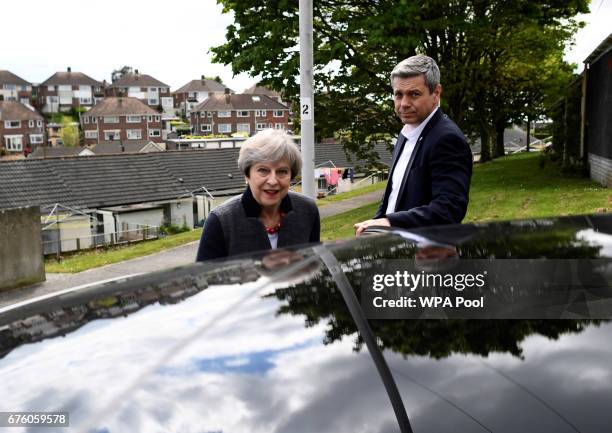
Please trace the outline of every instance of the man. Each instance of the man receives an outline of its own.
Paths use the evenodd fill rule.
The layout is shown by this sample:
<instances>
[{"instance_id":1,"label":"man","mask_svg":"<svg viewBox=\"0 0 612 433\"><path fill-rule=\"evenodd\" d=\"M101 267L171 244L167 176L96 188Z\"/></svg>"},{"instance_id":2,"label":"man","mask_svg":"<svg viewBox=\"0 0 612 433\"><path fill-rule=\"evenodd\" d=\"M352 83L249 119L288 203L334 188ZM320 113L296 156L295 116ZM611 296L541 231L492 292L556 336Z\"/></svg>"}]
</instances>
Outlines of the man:
<instances>
[{"instance_id":1,"label":"man","mask_svg":"<svg viewBox=\"0 0 612 433\"><path fill-rule=\"evenodd\" d=\"M391 74L395 111L404 125L394 149L389 179L382 202L373 219L355 224L356 235L360 235L369 226L393 226L405 228L445 224L460 223L467 211L469 187L472 170L472 154L463 133L439 108L441 89L439 68L432 58L422 55L417 55L404 60L395 67Z\"/></svg>"}]
</instances>

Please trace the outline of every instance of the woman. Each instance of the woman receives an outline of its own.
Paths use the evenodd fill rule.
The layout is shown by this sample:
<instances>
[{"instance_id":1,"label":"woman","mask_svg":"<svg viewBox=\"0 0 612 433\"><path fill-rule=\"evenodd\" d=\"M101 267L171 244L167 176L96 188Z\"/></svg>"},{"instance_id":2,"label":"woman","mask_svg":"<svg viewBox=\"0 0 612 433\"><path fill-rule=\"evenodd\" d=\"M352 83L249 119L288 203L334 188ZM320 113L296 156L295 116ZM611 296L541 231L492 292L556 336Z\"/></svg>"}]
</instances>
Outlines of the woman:
<instances>
[{"instance_id":1,"label":"woman","mask_svg":"<svg viewBox=\"0 0 612 433\"><path fill-rule=\"evenodd\" d=\"M314 201L301 194L289 192L290 181L298 174L301 168L301 158L299 150L287 133L281 130L267 129L246 140L240 151L238 162L239 168L245 175L248 186L243 194L228 201L213 210L207 218L200 241L196 261L203 261L245 253L320 241L320 223L318 210Z\"/></svg>"}]
</instances>

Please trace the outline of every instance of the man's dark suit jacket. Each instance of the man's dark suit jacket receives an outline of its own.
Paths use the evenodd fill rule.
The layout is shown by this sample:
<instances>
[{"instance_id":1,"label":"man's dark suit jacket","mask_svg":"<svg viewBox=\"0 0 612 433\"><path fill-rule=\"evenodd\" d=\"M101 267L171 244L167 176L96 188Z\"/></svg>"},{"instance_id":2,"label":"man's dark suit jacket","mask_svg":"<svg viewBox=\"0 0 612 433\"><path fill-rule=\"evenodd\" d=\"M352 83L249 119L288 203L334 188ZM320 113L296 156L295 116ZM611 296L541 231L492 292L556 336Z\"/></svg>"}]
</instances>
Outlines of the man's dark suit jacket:
<instances>
[{"instance_id":1,"label":"man's dark suit jacket","mask_svg":"<svg viewBox=\"0 0 612 433\"><path fill-rule=\"evenodd\" d=\"M407 228L434 225L460 223L466 214L470 182L472 171L472 153L463 134L456 124L438 108L423 130L412 153L397 199L395 212L385 214L392 187L392 175L407 138L400 134L393 152L391 169L383 200L374 218L387 218L392 226Z\"/></svg>"}]
</instances>

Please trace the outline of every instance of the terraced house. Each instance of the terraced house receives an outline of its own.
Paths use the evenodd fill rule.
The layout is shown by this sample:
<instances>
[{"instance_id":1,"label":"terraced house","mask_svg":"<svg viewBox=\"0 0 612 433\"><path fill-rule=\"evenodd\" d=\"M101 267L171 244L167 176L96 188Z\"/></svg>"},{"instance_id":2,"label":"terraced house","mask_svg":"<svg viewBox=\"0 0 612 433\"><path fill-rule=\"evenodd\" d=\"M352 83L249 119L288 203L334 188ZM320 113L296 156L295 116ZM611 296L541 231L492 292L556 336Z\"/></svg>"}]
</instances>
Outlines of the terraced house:
<instances>
[{"instance_id":1,"label":"terraced house","mask_svg":"<svg viewBox=\"0 0 612 433\"><path fill-rule=\"evenodd\" d=\"M39 88L39 98L38 107L45 113L49 113L66 112L73 108L83 107L87 108L91 107L103 98L103 83L96 80L81 72L73 72L69 66L66 71L58 72L54 74L42 83Z\"/></svg>"},{"instance_id":2,"label":"terraced house","mask_svg":"<svg viewBox=\"0 0 612 433\"><path fill-rule=\"evenodd\" d=\"M173 93L174 99L174 105L183 115L188 116L194 108L212 96L218 95L216 96L224 95L226 87L223 83L213 80L207 79L203 75L200 80L193 80L181 87ZM229 93L236 93L230 90Z\"/></svg>"},{"instance_id":3,"label":"terraced house","mask_svg":"<svg viewBox=\"0 0 612 433\"><path fill-rule=\"evenodd\" d=\"M27 105L32 105L32 84L20 77L7 70L0 70L0 100L9 101L17 101Z\"/></svg>"},{"instance_id":4,"label":"terraced house","mask_svg":"<svg viewBox=\"0 0 612 433\"><path fill-rule=\"evenodd\" d=\"M81 116L81 125L84 135L84 145L91 145L116 141L120 143L127 142L147 142L162 143L162 127L161 114L136 98L130 97L107 97Z\"/></svg>"},{"instance_id":5,"label":"terraced house","mask_svg":"<svg viewBox=\"0 0 612 433\"><path fill-rule=\"evenodd\" d=\"M289 107L265 95L245 94L229 94L228 88L225 95L211 97L196 107L190 117L191 126L194 133L199 135L220 134L230 135L234 133L243 133L250 136L263 129L271 128L287 130L289 123Z\"/></svg>"},{"instance_id":6,"label":"terraced house","mask_svg":"<svg viewBox=\"0 0 612 433\"><path fill-rule=\"evenodd\" d=\"M19 102L13 101L0 101L0 153L3 155L26 156L37 147L45 143L44 130L44 119L39 113Z\"/></svg>"},{"instance_id":7,"label":"terraced house","mask_svg":"<svg viewBox=\"0 0 612 433\"><path fill-rule=\"evenodd\" d=\"M170 86L149 75L141 74L137 69L132 73L127 73L107 87L105 91L106 96L137 98L145 104L152 108L157 110L161 107L164 112L172 112L174 105L173 98L170 92Z\"/></svg>"}]
</instances>

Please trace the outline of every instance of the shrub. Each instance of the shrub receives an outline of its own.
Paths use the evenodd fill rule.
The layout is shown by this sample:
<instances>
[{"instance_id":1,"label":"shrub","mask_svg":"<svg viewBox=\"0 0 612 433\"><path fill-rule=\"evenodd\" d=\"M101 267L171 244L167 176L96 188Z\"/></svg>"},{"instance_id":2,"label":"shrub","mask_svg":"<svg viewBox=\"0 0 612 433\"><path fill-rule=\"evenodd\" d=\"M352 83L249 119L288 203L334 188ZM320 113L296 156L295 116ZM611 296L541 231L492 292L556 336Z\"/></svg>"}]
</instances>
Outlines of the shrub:
<instances>
[{"instance_id":1,"label":"shrub","mask_svg":"<svg viewBox=\"0 0 612 433\"><path fill-rule=\"evenodd\" d=\"M164 224L159 228L159 232L162 234L168 235L172 235L188 231L191 229L185 224L181 226L174 224Z\"/></svg>"}]
</instances>

